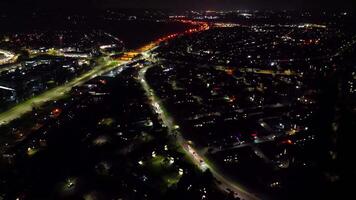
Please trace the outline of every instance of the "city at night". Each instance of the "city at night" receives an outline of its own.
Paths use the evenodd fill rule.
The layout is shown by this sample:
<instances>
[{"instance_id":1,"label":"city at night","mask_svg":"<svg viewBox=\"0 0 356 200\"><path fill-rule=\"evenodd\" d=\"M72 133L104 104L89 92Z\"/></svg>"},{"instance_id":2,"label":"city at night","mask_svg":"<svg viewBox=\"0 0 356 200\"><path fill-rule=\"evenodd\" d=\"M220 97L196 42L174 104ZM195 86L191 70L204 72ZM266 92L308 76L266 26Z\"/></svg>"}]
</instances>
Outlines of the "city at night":
<instances>
[{"instance_id":1,"label":"city at night","mask_svg":"<svg viewBox=\"0 0 356 200\"><path fill-rule=\"evenodd\" d=\"M0 200L349 200L356 199L356 112L356 2L352 0L270 0L60 0L56 1L38 0L5 0L0 2Z\"/></svg>"}]
</instances>

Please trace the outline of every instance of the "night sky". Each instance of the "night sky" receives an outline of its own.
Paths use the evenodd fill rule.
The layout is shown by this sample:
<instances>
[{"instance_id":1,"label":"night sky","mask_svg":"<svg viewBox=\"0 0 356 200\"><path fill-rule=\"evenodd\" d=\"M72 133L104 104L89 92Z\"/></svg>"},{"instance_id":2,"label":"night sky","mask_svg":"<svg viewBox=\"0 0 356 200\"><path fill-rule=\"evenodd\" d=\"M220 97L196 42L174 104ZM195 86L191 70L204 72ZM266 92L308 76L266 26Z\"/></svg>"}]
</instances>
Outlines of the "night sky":
<instances>
[{"instance_id":1,"label":"night sky","mask_svg":"<svg viewBox=\"0 0 356 200\"><path fill-rule=\"evenodd\" d=\"M316 9L320 8L325 9L352 9L356 8L356 0L0 0L0 9L13 8L31 9L42 8L63 8L72 9L70 8L82 9L91 7L92 8L156 8L179 9L225 9L223 10L240 9L294 9L311 8Z\"/></svg>"},{"instance_id":2,"label":"night sky","mask_svg":"<svg viewBox=\"0 0 356 200\"><path fill-rule=\"evenodd\" d=\"M316 8L320 7L329 8L347 8L351 6L355 3L355 0L127 0L129 1L121 0L106 0L108 5L127 7L150 7L173 8L193 8L212 9L216 8L221 9L248 8L252 9L255 8L285 8L289 9L298 8Z\"/></svg>"}]
</instances>

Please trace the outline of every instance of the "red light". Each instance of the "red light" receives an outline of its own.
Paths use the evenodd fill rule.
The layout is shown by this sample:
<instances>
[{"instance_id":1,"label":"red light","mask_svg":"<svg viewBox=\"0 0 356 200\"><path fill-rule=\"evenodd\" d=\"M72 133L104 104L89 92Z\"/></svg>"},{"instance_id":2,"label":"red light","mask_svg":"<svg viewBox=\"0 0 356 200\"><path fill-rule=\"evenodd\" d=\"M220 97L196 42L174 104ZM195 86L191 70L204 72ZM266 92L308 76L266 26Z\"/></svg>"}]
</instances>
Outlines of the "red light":
<instances>
[{"instance_id":1,"label":"red light","mask_svg":"<svg viewBox=\"0 0 356 200\"><path fill-rule=\"evenodd\" d=\"M56 109L53 109L51 113L54 118L55 116L55 118L59 116L62 112L62 110L58 108L54 108Z\"/></svg>"},{"instance_id":2,"label":"red light","mask_svg":"<svg viewBox=\"0 0 356 200\"><path fill-rule=\"evenodd\" d=\"M234 74L234 70L230 69L227 69L226 72L227 74L232 76Z\"/></svg>"},{"instance_id":3,"label":"red light","mask_svg":"<svg viewBox=\"0 0 356 200\"><path fill-rule=\"evenodd\" d=\"M288 139L289 140L285 140L280 143L285 144L292 145L293 144L292 140Z\"/></svg>"}]
</instances>

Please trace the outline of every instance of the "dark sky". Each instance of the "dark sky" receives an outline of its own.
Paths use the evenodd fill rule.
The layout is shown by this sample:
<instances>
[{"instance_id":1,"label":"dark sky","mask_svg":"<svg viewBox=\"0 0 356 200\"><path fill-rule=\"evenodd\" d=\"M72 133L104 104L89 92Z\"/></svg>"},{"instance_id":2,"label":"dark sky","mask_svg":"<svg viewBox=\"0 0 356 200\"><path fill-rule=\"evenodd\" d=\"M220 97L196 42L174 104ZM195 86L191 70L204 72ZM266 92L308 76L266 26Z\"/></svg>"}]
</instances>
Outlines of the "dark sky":
<instances>
[{"instance_id":1,"label":"dark sky","mask_svg":"<svg viewBox=\"0 0 356 200\"><path fill-rule=\"evenodd\" d=\"M256 8L279 9L294 9L307 8L346 9L354 9L356 4L356 0L0 0L0 11L7 8L7 7L31 9L36 8L76 8L85 8L89 7L100 8L158 8L181 9L226 9L224 10L233 9L246 8L251 9Z\"/></svg>"},{"instance_id":2,"label":"dark sky","mask_svg":"<svg viewBox=\"0 0 356 200\"><path fill-rule=\"evenodd\" d=\"M216 8L223 9L248 8L285 8L289 9L298 8L316 8L320 7L333 9L334 8L348 8L352 7L356 0L105 0L107 5L119 6L126 7L150 7L173 8L193 8L212 9Z\"/></svg>"}]
</instances>

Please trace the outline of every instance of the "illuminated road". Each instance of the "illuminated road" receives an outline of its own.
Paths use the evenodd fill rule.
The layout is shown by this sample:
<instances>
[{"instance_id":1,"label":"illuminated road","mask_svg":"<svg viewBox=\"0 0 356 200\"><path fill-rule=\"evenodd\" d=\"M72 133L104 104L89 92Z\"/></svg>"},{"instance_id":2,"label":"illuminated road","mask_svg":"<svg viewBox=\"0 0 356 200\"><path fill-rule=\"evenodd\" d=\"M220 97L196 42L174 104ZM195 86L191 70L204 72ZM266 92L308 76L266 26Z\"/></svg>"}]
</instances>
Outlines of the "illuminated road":
<instances>
[{"instance_id":1,"label":"illuminated road","mask_svg":"<svg viewBox=\"0 0 356 200\"><path fill-rule=\"evenodd\" d=\"M202 154L197 152L191 144L183 138L179 131L179 127L174 123L172 118L165 112L159 99L154 94L153 90L150 88L145 79L145 73L149 67L145 67L139 71L139 76L142 85L146 93L149 98L154 109L159 115L161 119L168 129L170 134L174 134L177 138L177 142L182 148L193 162L203 171L209 169L217 180L219 181L218 187L227 193L227 189L234 192L239 197L246 200L254 200L259 199L255 195L248 192L241 186L235 183L217 171L212 165L207 163L207 159ZM108 60L91 70L83 74L69 82L61 86L49 90L24 102L19 104L7 111L0 114L0 125L6 124L17 118L21 117L22 115L31 111L35 107L41 106L45 103L59 98L66 94L74 87L82 84L93 78L94 78L126 64L132 60L123 61L119 59L115 61L111 60ZM181 33L172 34L154 41L133 52L143 55L141 58L148 58L152 49L156 48L161 42L175 38L180 35L203 31L209 29L209 25L203 22L185 21L181 21L184 23L188 23L200 26L197 28L193 28Z\"/></svg>"},{"instance_id":2,"label":"illuminated road","mask_svg":"<svg viewBox=\"0 0 356 200\"><path fill-rule=\"evenodd\" d=\"M94 78L116 68L126 63L123 62L114 61L105 61L105 62L95 67L91 70L85 73L63 85L49 90L41 94L21 103L6 111L0 114L0 126L8 123L15 119L20 117L24 114L30 112L35 107L41 106L45 103L59 98L66 94L74 87L82 84L93 78Z\"/></svg>"},{"instance_id":3,"label":"illuminated road","mask_svg":"<svg viewBox=\"0 0 356 200\"><path fill-rule=\"evenodd\" d=\"M220 184L217 184L218 188L226 192L232 191L237 196L245 200L256 200L260 199L253 194L249 192L240 185L226 177L222 174L211 164L209 164L203 154L199 153L189 142L184 139L179 131L179 127L174 122L173 118L169 116L165 109L160 100L154 93L153 89L150 87L145 78L146 71L152 66L148 66L141 69L139 73L138 77L145 92L149 100L151 105L156 113L160 116L160 118L165 126L167 126L169 133L173 135L177 138L177 142L182 148L185 152L188 157L203 171L209 169Z\"/></svg>"},{"instance_id":4,"label":"illuminated road","mask_svg":"<svg viewBox=\"0 0 356 200\"><path fill-rule=\"evenodd\" d=\"M15 119L20 118L24 114L30 112L34 107L38 107L49 101L55 100L61 97L66 94L74 87L82 84L86 82L91 79L106 73L116 68L124 65L129 63L136 58L133 57L126 60L119 59L114 61L112 60L107 60L102 64L72 80L67 83L63 85L49 90L24 102L23 102L4 112L0 114L0 126L8 123ZM141 59L146 58L151 55L149 52L157 47L160 43L174 38L180 35L192 33L201 31L209 29L209 25L204 22L199 22L187 20L182 20L179 22L189 24L197 26L196 28L189 29L181 33L177 33L166 36L153 41L146 45L132 52L127 52L128 54L132 53L136 55L140 54L142 55ZM4 54L5 59L14 56L11 52L0 50L0 54Z\"/></svg>"}]
</instances>

